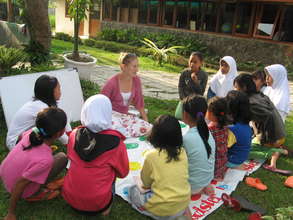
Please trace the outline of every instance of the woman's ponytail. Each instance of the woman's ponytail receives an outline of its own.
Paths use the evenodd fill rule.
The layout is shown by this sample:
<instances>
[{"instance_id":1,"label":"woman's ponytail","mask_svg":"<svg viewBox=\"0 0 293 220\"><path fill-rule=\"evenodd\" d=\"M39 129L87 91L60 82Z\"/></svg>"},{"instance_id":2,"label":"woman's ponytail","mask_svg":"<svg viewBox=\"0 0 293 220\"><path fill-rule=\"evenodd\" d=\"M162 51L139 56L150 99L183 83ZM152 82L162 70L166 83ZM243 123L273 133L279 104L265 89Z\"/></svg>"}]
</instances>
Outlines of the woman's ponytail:
<instances>
[{"instance_id":1,"label":"woman's ponytail","mask_svg":"<svg viewBox=\"0 0 293 220\"><path fill-rule=\"evenodd\" d=\"M197 128L200 135L203 141L207 152L208 158L210 157L211 153L211 147L208 142L209 136L209 130L205 120L204 115L202 112L198 112L197 115Z\"/></svg>"}]
</instances>

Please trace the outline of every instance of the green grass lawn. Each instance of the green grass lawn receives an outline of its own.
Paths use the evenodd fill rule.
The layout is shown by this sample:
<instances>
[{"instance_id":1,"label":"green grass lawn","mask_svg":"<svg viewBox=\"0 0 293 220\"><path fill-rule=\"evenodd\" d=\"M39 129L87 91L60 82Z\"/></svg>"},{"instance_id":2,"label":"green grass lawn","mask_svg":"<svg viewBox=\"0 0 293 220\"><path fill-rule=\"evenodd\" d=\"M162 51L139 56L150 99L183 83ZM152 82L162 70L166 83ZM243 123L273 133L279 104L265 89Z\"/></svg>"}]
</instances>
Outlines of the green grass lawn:
<instances>
[{"instance_id":1,"label":"green grass lawn","mask_svg":"<svg viewBox=\"0 0 293 220\"><path fill-rule=\"evenodd\" d=\"M82 45L84 46L79 46L79 50L82 51L86 52L97 58L97 64L99 65L103 65L118 66L118 59L120 54L118 53L111 52L104 50L86 46ZM139 65L141 70L151 70L162 71L172 73L180 73L184 68L185 67L179 66L178 66L167 63L162 66L157 65L150 57L140 57L139 60ZM70 42L54 39L52 41L52 46L51 50L53 54L57 55L58 54L62 54L66 52L71 52L73 48L73 44ZM210 73L214 73L217 71L216 70L209 68L205 68L206 71ZM123 51L126 52L128 51Z\"/></svg>"},{"instance_id":2,"label":"green grass lawn","mask_svg":"<svg viewBox=\"0 0 293 220\"><path fill-rule=\"evenodd\" d=\"M18 219L25 220L38 220L42 219L51 220L73 220L88 219L131 220L139 220L150 219L147 217L143 216L137 212L127 203L118 196L116 195L110 216L104 217L85 217L76 213L66 204L64 200L60 197L51 201L46 201L35 203L30 203L23 201L18 202L17 213ZM264 183L268 185L268 190L265 192L258 191L245 185L243 182L239 184L235 193L239 194L256 203L264 207L268 210L268 214L273 214L275 209L279 207L293 206L292 199L293 191L283 186L283 182L285 181L285 177L280 175L274 174L262 169L260 169L251 175L254 177L260 177ZM157 100L153 98L145 97L146 105L149 111L149 119L152 121L161 114L173 114L176 107L176 101ZM238 213L228 209L221 207L207 218L213 220L243 220L247 219L248 214L245 212ZM2 106L1 105L0 112L0 162L7 155L8 151L4 148L7 129L5 122ZM9 199L9 195L0 183L0 219L6 215ZM82 81L82 87L85 98L97 93L99 89L98 86L90 82ZM287 138L286 145L291 146L293 142L293 116L289 116L286 122L287 134ZM279 160L278 167L285 169L292 169L293 165L293 159L289 159L284 157ZM73 123L76 125L79 123Z\"/></svg>"}]
</instances>

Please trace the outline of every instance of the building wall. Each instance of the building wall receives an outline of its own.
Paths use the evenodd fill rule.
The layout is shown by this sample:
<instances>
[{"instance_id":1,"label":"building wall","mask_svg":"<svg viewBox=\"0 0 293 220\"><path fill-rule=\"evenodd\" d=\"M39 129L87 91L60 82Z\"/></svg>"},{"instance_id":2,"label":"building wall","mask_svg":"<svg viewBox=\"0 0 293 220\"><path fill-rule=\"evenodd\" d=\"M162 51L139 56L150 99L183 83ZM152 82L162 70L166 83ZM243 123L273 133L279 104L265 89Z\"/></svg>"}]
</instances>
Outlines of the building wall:
<instances>
[{"instance_id":1,"label":"building wall","mask_svg":"<svg viewBox=\"0 0 293 220\"><path fill-rule=\"evenodd\" d=\"M163 28L152 26L129 24L116 22L104 21L103 20L101 29L106 28L122 29L135 28L142 32L160 32L158 33L166 32L178 35L179 38L182 34L191 36L200 40L204 41L208 47L218 55L221 56L229 55L234 57L238 62L257 61L262 63L266 65L275 63L279 63L285 65L291 69L293 69L293 43L277 43L269 41L257 39L248 38L244 38L227 35L213 34L208 33L187 31L180 29L173 29Z\"/></svg>"},{"instance_id":2,"label":"building wall","mask_svg":"<svg viewBox=\"0 0 293 220\"><path fill-rule=\"evenodd\" d=\"M55 31L57 32L61 32L66 33L72 35L73 35L74 29L74 25L73 20L70 20L70 18L65 16L65 0L56 0L56 12L55 10L56 27Z\"/></svg>"},{"instance_id":3,"label":"building wall","mask_svg":"<svg viewBox=\"0 0 293 220\"><path fill-rule=\"evenodd\" d=\"M66 33L72 36L74 35L74 23L69 17L65 16L65 0L56 0L56 8L55 12L56 26L55 32L61 32ZM88 37L89 35L89 19L86 19L82 22L84 23L80 25L79 33L80 35ZM89 18L89 12L87 12L87 18Z\"/></svg>"}]
</instances>

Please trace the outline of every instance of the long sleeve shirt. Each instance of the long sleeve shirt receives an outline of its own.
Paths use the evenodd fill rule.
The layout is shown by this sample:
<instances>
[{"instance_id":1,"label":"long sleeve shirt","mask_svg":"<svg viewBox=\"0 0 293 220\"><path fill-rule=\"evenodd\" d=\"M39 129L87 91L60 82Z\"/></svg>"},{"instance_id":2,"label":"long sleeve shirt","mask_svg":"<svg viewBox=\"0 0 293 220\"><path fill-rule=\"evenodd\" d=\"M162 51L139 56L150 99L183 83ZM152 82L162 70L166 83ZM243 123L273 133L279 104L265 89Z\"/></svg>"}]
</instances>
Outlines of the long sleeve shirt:
<instances>
[{"instance_id":1,"label":"long sleeve shirt","mask_svg":"<svg viewBox=\"0 0 293 220\"><path fill-rule=\"evenodd\" d=\"M192 94L197 94L202 95L204 94L207 83L208 77L207 73L202 70L201 70L197 73L198 81L199 82L194 82L191 77L192 72L191 69L188 68L183 71L180 76L178 87L179 92L179 96L181 100L188 96Z\"/></svg>"}]
</instances>

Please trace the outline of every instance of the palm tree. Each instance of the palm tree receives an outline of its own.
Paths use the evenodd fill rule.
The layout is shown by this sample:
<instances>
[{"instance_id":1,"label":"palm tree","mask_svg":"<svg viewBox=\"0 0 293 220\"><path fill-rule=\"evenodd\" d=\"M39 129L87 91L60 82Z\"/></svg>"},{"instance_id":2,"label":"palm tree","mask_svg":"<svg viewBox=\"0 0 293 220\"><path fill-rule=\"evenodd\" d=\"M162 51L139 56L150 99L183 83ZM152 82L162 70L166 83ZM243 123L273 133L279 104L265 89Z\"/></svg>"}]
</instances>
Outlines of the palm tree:
<instances>
[{"instance_id":1,"label":"palm tree","mask_svg":"<svg viewBox=\"0 0 293 220\"><path fill-rule=\"evenodd\" d=\"M13 14L13 8L12 1L11 0L7 0L7 20L8 22L12 22L14 20L13 17L14 17Z\"/></svg>"},{"instance_id":2,"label":"palm tree","mask_svg":"<svg viewBox=\"0 0 293 220\"><path fill-rule=\"evenodd\" d=\"M48 14L48 7L49 1L47 0L24 0L25 18L26 22L28 26L31 41L39 45L41 45L42 48L49 53L51 45L51 31L49 19Z\"/></svg>"}]
</instances>

